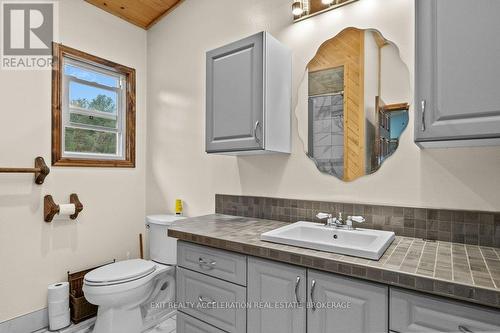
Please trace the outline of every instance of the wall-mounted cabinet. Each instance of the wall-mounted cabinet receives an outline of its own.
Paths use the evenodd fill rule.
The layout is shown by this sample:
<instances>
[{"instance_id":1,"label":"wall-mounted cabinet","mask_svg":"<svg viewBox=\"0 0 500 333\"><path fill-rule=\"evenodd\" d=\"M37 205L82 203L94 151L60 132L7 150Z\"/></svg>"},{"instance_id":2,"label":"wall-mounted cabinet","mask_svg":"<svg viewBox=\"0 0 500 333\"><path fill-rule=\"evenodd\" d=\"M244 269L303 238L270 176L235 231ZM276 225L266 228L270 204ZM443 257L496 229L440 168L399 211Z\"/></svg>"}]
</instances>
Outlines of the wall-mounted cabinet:
<instances>
[{"instance_id":1,"label":"wall-mounted cabinet","mask_svg":"<svg viewBox=\"0 0 500 333\"><path fill-rule=\"evenodd\" d=\"M208 52L206 56L206 149L207 153L241 154L270 152L289 153L291 141L291 51L265 31Z\"/></svg>"},{"instance_id":2,"label":"wall-mounted cabinet","mask_svg":"<svg viewBox=\"0 0 500 333\"><path fill-rule=\"evenodd\" d=\"M500 22L497 17L500 10L500 0L417 0L416 5L416 55L415 142L422 147L446 147L492 145L500 145L500 95L498 89L500 85Z\"/></svg>"}]
</instances>

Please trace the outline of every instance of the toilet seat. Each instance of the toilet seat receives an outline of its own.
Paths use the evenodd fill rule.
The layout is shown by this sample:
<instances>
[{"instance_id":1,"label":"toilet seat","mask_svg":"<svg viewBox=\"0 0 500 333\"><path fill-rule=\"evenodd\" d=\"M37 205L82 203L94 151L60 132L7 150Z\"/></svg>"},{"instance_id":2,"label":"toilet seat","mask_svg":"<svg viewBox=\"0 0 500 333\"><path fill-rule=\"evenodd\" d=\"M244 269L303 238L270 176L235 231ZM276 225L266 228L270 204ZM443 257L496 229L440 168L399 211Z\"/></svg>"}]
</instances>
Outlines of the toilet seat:
<instances>
[{"instance_id":1,"label":"toilet seat","mask_svg":"<svg viewBox=\"0 0 500 333\"><path fill-rule=\"evenodd\" d=\"M127 283L133 281L143 278L155 272L158 267L153 262L140 259L134 259L113 263L96 269L86 274L84 278L84 284L91 286L107 286Z\"/></svg>"}]
</instances>

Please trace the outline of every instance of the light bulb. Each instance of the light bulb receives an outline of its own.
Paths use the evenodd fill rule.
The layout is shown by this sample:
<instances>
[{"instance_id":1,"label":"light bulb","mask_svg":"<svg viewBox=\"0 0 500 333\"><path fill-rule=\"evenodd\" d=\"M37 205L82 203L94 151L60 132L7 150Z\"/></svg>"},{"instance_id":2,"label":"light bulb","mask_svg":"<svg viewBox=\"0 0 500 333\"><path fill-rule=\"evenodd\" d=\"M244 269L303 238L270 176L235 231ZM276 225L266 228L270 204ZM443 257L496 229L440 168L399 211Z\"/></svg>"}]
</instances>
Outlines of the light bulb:
<instances>
[{"instance_id":1,"label":"light bulb","mask_svg":"<svg viewBox=\"0 0 500 333\"><path fill-rule=\"evenodd\" d=\"M323 5L329 6L333 4L334 2L334 0L323 0L321 1Z\"/></svg>"},{"instance_id":2,"label":"light bulb","mask_svg":"<svg viewBox=\"0 0 500 333\"><path fill-rule=\"evenodd\" d=\"M292 6L292 12L294 16L299 16L303 14L303 10L302 6L300 2L294 2Z\"/></svg>"}]
</instances>

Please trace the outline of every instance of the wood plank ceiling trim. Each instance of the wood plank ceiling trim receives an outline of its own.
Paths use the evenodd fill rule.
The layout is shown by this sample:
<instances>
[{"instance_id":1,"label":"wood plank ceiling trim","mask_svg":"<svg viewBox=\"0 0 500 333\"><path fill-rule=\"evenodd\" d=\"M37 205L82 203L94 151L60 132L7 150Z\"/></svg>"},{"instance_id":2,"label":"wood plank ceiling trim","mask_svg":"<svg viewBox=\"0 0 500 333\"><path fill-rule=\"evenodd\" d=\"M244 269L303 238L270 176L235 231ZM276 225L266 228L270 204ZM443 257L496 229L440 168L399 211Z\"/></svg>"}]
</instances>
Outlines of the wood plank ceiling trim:
<instances>
[{"instance_id":1,"label":"wood plank ceiling trim","mask_svg":"<svg viewBox=\"0 0 500 333\"><path fill-rule=\"evenodd\" d=\"M128 22L147 30L160 20L162 18L176 8L183 0L84 0L87 2L109 13L127 21Z\"/></svg>"}]
</instances>

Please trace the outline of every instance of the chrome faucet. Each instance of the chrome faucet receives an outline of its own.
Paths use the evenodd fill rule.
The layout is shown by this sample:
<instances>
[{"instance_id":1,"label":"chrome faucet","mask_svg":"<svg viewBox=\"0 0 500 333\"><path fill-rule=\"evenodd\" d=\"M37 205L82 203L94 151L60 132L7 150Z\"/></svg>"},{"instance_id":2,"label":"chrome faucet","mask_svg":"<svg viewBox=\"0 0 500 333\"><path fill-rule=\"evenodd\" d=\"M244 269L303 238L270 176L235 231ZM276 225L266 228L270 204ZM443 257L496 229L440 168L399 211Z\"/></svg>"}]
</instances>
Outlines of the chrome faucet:
<instances>
[{"instance_id":1,"label":"chrome faucet","mask_svg":"<svg viewBox=\"0 0 500 333\"><path fill-rule=\"evenodd\" d=\"M344 224L341 211L335 219L332 214L324 213L319 213L315 216L322 221L324 218L325 222L324 225L327 227L331 227L337 229L353 230L357 229L353 226L353 222L360 223L366 222L364 217L360 216L349 216Z\"/></svg>"},{"instance_id":2,"label":"chrome faucet","mask_svg":"<svg viewBox=\"0 0 500 333\"><path fill-rule=\"evenodd\" d=\"M336 224L337 226L341 226L345 224L344 223L342 217L342 213L340 212L339 211L338 216L336 219Z\"/></svg>"},{"instance_id":3,"label":"chrome faucet","mask_svg":"<svg viewBox=\"0 0 500 333\"><path fill-rule=\"evenodd\" d=\"M322 213L321 212L316 215L317 218L321 220L325 219L325 221L324 225L328 227L339 228L343 226L344 224L342 218L342 213L338 212L338 217L334 218L333 215L334 214Z\"/></svg>"}]
</instances>

